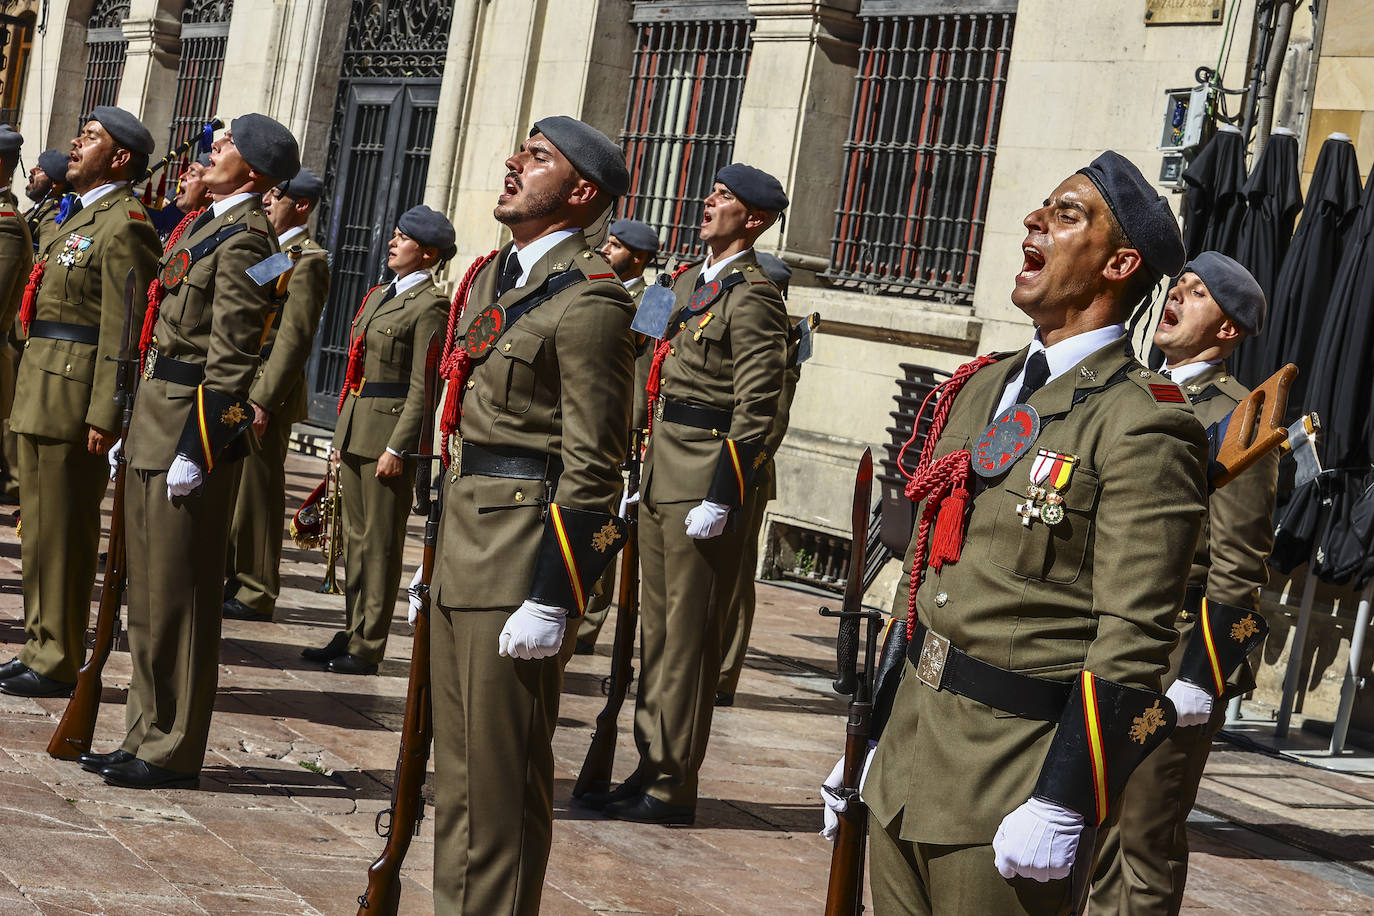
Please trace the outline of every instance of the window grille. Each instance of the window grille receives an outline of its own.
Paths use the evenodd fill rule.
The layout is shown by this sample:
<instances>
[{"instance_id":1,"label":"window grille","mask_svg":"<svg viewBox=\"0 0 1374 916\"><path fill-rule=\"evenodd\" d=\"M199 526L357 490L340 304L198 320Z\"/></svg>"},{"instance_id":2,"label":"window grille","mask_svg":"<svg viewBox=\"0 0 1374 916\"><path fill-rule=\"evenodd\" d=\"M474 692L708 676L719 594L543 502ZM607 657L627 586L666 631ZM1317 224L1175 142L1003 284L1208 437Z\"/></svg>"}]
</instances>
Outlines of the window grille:
<instances>
[{"instance_id":1,"label":"window grille","mask_svg":"<svg viewBox=\"0 0 1374 916\"><path fill-rule=\"evenodd\" d=\"M1014 13L974 14L938 15L866 15L849 138L844 147L844 170L829 269L821 275L838 286L963 303L971 301L979 260L1014 23Z\"/></svg>"},{"instance_id":2,"label":"window grille","mask_svg":"<svg viewBox=\"0 0 1374 916\"><path fill-rule=\"evenodd\" d=\"M116 104L126 58L127 42L120 27L130 12L130 0L97 0L87 24L87 43L88 57L78 132L84 125L86 117L95 106Z\"/></svg>"},{"instance_id":3,"label":"window grille","mask_svg":"<svg viewBox=\"0 0 1374 916\"><path fill-rule=\"evenodd\" d=\"M172 120L168 148L172 149L198 135L216 111L233 5L232 0L194 0L188 2L182 14L181 47ZM173 166L170 174L174 176L180 170Z\"/></svg>"},{"instance_id":4,"label":"window grille","mask_svg":"<svg viewBox=\"0 0 1374 916\"><path fill-rule=\"evenodd\" d=\"M631 189L622 206L623 214L645 222L658 229L664 255L686 255L696 250L704 198L709 194L717 170L731 161L741 99L752 46L752 19L739 18L640 22L624 128L621 137L631 177Z\"/></svg>"}]
</instances>

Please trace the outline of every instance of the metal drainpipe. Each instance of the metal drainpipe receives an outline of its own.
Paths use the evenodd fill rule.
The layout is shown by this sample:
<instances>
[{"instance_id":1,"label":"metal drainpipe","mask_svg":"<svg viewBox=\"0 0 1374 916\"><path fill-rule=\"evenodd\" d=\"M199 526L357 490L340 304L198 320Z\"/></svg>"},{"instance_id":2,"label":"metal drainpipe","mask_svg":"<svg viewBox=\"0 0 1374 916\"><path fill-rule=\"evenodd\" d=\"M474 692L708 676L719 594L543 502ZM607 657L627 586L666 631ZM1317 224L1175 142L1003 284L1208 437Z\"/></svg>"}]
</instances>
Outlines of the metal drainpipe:
<instances>
[{"instance_id":1,"label":"metal drainpipe","mask_svg":"<svg viewBox=\"0 0 1374 916\"><path fill-rule=\"evenodd\" d=\"M1294 0L1279 0L1276 9L1274 31L1266 64L1263 84L1259 92L1253 155L1254 161L1258 160L1266 145L1272 125L1275 99L1291 32Z\"/></svg>"}]
</instances>

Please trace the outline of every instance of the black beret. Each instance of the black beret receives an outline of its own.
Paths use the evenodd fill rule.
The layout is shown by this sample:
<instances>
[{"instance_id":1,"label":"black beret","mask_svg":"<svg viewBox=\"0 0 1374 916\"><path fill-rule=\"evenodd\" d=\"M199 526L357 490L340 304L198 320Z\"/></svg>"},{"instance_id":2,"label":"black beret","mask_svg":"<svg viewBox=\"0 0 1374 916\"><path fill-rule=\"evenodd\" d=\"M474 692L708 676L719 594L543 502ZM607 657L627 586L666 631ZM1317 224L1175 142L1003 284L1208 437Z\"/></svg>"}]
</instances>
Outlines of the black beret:
<instances>
[{"instance_id":1,"label":"black beret","mask_svg":"<svg viewBox=\"0 0 1374 916\"><path fill-rule=\"evenodd\" d=\"M317 202L323 192L323 181L318 175L308 168L302 167L295 177L283 183L280 188L283 193L292 197Z\"/></svg>"},{"instance_id":2,"label":"black beret","mask_svg":"<svg viewBox=\"0 0 1374 916\"><path fill-rule=\"evenodd\" d=\"M651 227L644 223L636 220L622 218L614 221L608 229L608 234L617 238L624 247L638 252L657 252L660 248L660 243L656 233Z\"/></svg>"},{"instance_id":3,"label":"black beret","mask_svg":"<svg viewBox=\"0 0 1374 916\"><path fill-rule=\"evenodd\" d=\"M11 153L18 152L22 146L23 142L23 137L11 127L0 128L0 153Z\"/></svg>"},{"instance_id":4,"label":"black beret","mask_svg":"<svg viewBox=\"0 0 1374 916\"><path fill-rule=\"evenodd\" d=\"M397 227L400 231L422 245L438 249L442 260L450 259L456 254L455 231L449 220L438 212L424 205L417 205L403 213L398 220Z\"/></svg>"},{"instance_id":5,"label":"black beret","mask_svg":"<svg viewBox=\"0 0 1374 916\"><path fill-rule=\"evenodd\" d=\"M757 252L756 256L761 269L778 288L785 293L788 287L792 273L791 269L780 257L764 252Z\"/></svg>"},{"instance_id":6,"label":"black beret","mask_svg":"<svg viewBox=\"0 0 1374 916\"><path fill-rule=\"evenodd\" d=\"M233 119L230 126L233 143L246 163L261 174L280 180L288 180L295 177L300 169L299 147L297 141L287 128L272 118L259 113L251 113Z\"/></svg>"},{"instance_id":7,"label":"black beret","mask_svg":"<svg viewBox=\"0 0 1374 916\"><path fill-rule=\"evenodd\" d=\"M1201 279L1211 297L1230 320L1248 337L1258 336L1263 329L1267 308L1266 299L1262 289L1249 271L1234 259L1216 251L1203 251L1183 267L1184 272L1193 272Z\"/></svg>"},{"instance_id":8,"label":"black beret","mask_svg":"<svg viewBox=\"0 0 1374 916\"><path fill-rule=\"evenodd\" d=\"M591 182L611 197L621 197L629 190L629 177L622 150L602 132L575 118L560 115L547 117L535 122L530 134L542 133L569 161L583 178Z\"/></svg>"},{"instance_id":9,"label":"black beret","mask_svg":"<svg viewBox=\"0 0 1374 916\"><path fill-rule=\"evenodd\" d=\"M1104 198L1133 247L1139 251L1147 267L1157 275L1173 277L1179 273L1186 258L1178 223L1165 198L1157 193L1134 164L1113 150L1107 150L1078 172L1090 179Z\"/></svg>"},{"instance_id":10,"label":"black beret","mask_svg":"<svg viewBox=\"0 0 1374 916\"><path fill-rule=\"evenodd\" d=\"M740 199L753 208L775 213L783 210L790 204L781 184L775 177L761 170L742 163L733 163L720 169L715 179L726 186Z\"/></svg>"},{"instance_id":11,"label":"black beret","mask_svg":"<svg viewBox=\"0 0 1374 916\"><path fill-rule=\"evenodd\" d=\"M70 163L70 155L55 149L50 149L40 153L38 160L38 166L52 181L66 183L67 179L67 170Z\"/></svg>"},{"instance_id":12,"label":"black beret","mask_svg":"<svg viewBox=\"0 0 1374 916\"><path fill-rule=\"evenodd\" d=\"M204 168L209 168L212 164L208 153L202 153L193 161Z\"/></svg>"},{"instance_id":13,"label":"black beret","mask_svg":"<svg viewBox=\"0 0 1374 916\"><path fill-rule=\"evenodd\" d=\"M132 152L150 156L154 149L154 141L151 134L138 118L126 110L113 106L97 106L91 112L90 119L99 122L118 145Z\"/></svg>"}]
</instances>

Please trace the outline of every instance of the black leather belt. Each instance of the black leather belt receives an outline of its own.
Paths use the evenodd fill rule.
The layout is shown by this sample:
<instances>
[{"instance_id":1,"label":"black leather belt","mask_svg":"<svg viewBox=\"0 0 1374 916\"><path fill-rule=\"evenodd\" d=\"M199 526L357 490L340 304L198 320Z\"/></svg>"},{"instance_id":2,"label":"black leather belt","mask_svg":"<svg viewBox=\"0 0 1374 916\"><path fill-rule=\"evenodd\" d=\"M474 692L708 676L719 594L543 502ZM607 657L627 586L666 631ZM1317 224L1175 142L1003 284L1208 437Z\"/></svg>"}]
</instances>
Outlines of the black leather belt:
<instances>
[{"instance_id":1,"label":"black leather belt","mask_svg":"<svg viewBox=\"0 0 1374 916\"><path fill-rule=\"evenodd\" d=\"M265 363L269 358L273 348L269 345L261 349L259 355L260 361Z\"/></svg>"},{"instance_id":2,"label":"black leather belt","mask_svg":"<svg viewBox=\"0 0 1374 916\"><path fill-rule=\"evenodd\" d=\"M557 480L562 470L562 461L546 453L510 447L487 447L464 442L459 445L459 474L464 477L472 475L518 479L543 480L551 483Z\"/></svg>"},{"instance_id":3,"label":"black leather belt","mask_svg":"<svg viewBox=\"0 0 1374 916\"><path fill-rule=\"evenodd\" d=\"M199 364L176 359L163 355L155 348L150 348L144 363L144 378L159 379L188 387L197 387L204 381L204 367Z\"/></svg>"},{"instance_id":4,"label":"black leather belt","mask_svg":"<svg viewBox=\"0 0 1374 916\"><path fill-rule=\"evenodd\" d=\"M364 382L362 386L355 392L355 396L362 398L403 398L407 396L409 389L409 382L386 383L372 382Z\"/></svg>"},{"instance_id":5,"label":"black leather belt","mask_svg":"<svg viewBox=\"0 0 1374 916\"><path fill-rule=\"evenodd\" d=\"M27 335L32 338L43 338L70 341L83 344L97 345L99 340L99 328L95 326L40 320L35 319L31 323Z\"/></svg>"},{"instance_id":6,"label":"black leather belt","mask_svg":"<svg viewBox=\"0 0 1374 916\"><path fill-rule=\"evenodd\" d=\"M953 646L948 641L918 622L906 653L920 681L937 690L945 690L1014 715L1035 720L1056 722L1061 719L1070 694L1071 683L1049 680L1006 670L976 659Z\"/></svg>"},{"instance_id":7,"label":"black leather belt","mask_svg":"<svg viewBox=\"0 0 1374 916\"><path fill-rule=\"evenodd\" d=\"M732 416L731 411L670 400L666 398L660 398L661 410L655 418L662 421L725 433L729 432Z\"/></svg>"}]
</instances>

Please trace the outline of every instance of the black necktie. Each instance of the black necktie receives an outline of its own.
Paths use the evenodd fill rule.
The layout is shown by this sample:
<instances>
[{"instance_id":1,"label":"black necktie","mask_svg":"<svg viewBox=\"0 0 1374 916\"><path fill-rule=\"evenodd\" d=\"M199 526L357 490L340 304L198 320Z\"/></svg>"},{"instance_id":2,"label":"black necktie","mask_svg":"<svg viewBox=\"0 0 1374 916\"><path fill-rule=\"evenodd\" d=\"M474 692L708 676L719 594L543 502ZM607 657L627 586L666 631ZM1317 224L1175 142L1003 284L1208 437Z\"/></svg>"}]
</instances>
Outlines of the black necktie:
<instances>
[{"instance_id":1,"label":"black necktie","mask_svg":"<svg viewBox=\"0 0 1374 916\"><path fill-rule=\"evenodd\" d=\"M1048 379L1050 373L1047 361L1043 349L1032 354L1027 360L1023 377L1023 382L1014 403L1026 403L1035 391L1042 387Z\"/></svg>"},{"instance_id":2,"label":"black necktie","mask_svg":"<svg viewBox=\"0 0 1374 916\"><path fill-rule=\"evenodd\" d=\"M193 223L188 234L193 234L201 229L214 219L214 213L213 208L207 206L201 214Z\"/></svg>"},{"instance_id":3,"label":"black necktie","mask_svg":"<svg viewBox=\"0 0 1374 916\"><path fill-rule=\"evenodd\" d=\"M694 284L693 291L701 289L705 284L704 272L699 272Z\"/></svg>"},{"instance_id":4,"label":"black necktie","mask_svg":"<svg viewBox=\"0 0 1374 916\"><path fill-rule=\"evenodd\" d=\"M1172 380L1172 370L1167 368L1162 368L1159 373L1166 378Z\"/></svg>"},{"instance_id":5,"label":"black necktie","mask_svg":"<svg viewBox=\"0 0 1374 916\"><path fill-rule=\"evenodd\" d=\"M391 299L397 294L397 289L396 284L394 281L388 285L379 304L384 304Z\"/></svg>"},{"instance_id":6,"label":"black necktie","mask_svg":"<svg viewBox=\"0 0 1374 916\"><path fill-rule=\"evenodd\" d=\"M523 271L516 253L512 251L508 256L499 279L497 288L498 296L503 295L510 290L515 288Z\"/></svg>"}]
</instances>

